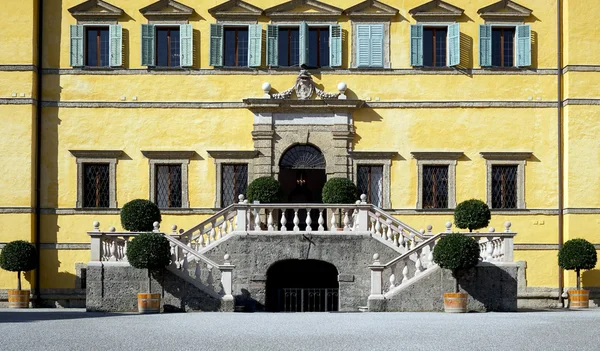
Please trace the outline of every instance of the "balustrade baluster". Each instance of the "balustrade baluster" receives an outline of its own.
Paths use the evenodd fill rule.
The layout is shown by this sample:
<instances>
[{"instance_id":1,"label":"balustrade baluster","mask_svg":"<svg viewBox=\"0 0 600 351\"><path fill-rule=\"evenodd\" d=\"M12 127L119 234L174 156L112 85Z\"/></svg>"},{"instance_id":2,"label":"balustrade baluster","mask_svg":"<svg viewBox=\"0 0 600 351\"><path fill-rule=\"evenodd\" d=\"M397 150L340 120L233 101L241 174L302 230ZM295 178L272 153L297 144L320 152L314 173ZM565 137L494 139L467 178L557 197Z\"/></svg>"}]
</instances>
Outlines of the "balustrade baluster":
<instances>
[{"instance_id":1,"label":"balustrade baluster","mask_svg":"<svg viewBox=\"0 0 600 351\"><path fill-rule=\"evenodd\" d=\"M287 231L287 227L286 226L287 222L286 215L286 209L282 209L281 212L282 217L280 222L281 224L280 231Z\"/></svg>"},{"instance_id":2,"label":"balustrade baluster","mask_svg":"<svg viewBox=\"0 0 600 351\"><path fill-rule=\"evenodd\" d=\"M415 274L414 276L416 277L422 273L423 271L423 267L421 259L422 249L421 249L417 251L417 259L415 263Z\"/></svg>"},{"instance_id":3,"label":"balustrade baluster","mask_svg":"<svg viewBox=\"0 0 600 351\"><path fill-rule=\"evenodd\" d=\"M117 238L115 237L112 238L111 249L111 260L118 261L118 251Z\"/></svg>"},{"instance_id":4,"label":"balustrade baluster","mask_svg":"<svg viewBox=\"0 0 600 351\"><path fill-rule=\"evenodd\" d=\"M393 238L392 221L388 219L386 222L387 224L387 239L388 241L392 241L394 240Z\"/></svg>"},{"instance_id":5,"label":"balustrade baluster","mask_svg":"<svg viewBox=\"0 0 600 351\"><path fill-rule=\"evenodd\" d=\"M416 236L413 234L411 234L410 245L410 250L413 250L416 246Z\"/></svg>"},{"instance_id":6,"label":"balustrade baluster","mask_svg":"<svg viewBox=\"0 0 600 351\"><path fill-rule=\"evenodd\" d=\"M429 250L429 252L427 256L427 262L428 260L427 268L430 268L435 265L434 261L433 260L433 252L434 246L435 245L431 244L429 246L428 244Z\"/></svg>"},{"instance_id":7,"label":"balustrade baluster","mask_svg":"<svg viewBox=\"0 0 600 351\"><path fill-rule=\"evenodd\" d=\"M324 231L324 228L323 223L324 225L323 211L326 211L326 209L319 209L319 213L318 224L319 224L318 231L320 232Z\"/></svg>"},{"instance_id":8,"label":"balustrade baluster","mask_svg":"<svg viewBox=\"0 0 600 351\"><path fill-rule=\"evenodd\" d=\"M371 217L370 220L371 225L369 229L370 232L373 237L376 233L375 227L376 227L375 223L376 219Z\"/></svg>"},{"instance_id":9,"label":"balustrade baluster","mask_svg":"<svg viewBox=\"0 0 600 351\"><path fill-rule=\"evenodd\" d=\"M495 263L497 260L498 256L499 242L494 240L493 245L492 259Z\"/></svg>"},{"instance_id":10,"label":"balustrade baluster","mask_svg":"<svg viewBox=\"0 0 600 351\"><path fill-rule=\"evenodd\" d=\"M273 210L270 210L267 222L268 227L268 231L274 231L274 227Z\"/></svg>"},{"instance_id":11,"label":"balustrade baluster","mask_svg":"<svg viewBox=\"0 0 600 351\"><path fill-rule=\"evenodd\" d=\"M392 273L390 276L389 280L390 282L390 287L389 291L390 290L395 287L395 275Z\"/></svg>"},{"instance_id":12,"label":"balustrade baluster","mask_svg":"<svg viewBox=\"0 0 600 351\"><path fill-rule=\"evenodd\" d=\"M409 278L408 277L409 271L407 263L405 261L405 265L402 271L403 277L401 284L407 282Z\"/></svg>"},{"instance_id":13,"label":"balustrade baluster","mask_svg":"<svg viewBox=\"0 0 600 351\"><path fill-rule=\"evenodd\" d=\"M299 230L299 225L298 227L300 220L299 222L298 210L296 207L294 210L294 216L293 223L294 225L293 230L294 232L298 232Z\"/></svg>"},{"instance_id":14,"label":"balustrade baluster","mask_svg":"<svg viewBox=\"0 0 600 351\"><path fill-rule=\"evenodd\" d=\"M254 212L254 217L255 215L254 222L254 230L258 232L262 231L261 226L260 209L256 208Z\"/></svg>"},{"instance_id":15,"label":"balustrade baluster","mask_svg":"<svg viewBox=\"0 0 600 351\"><path fill-rule=\"evenodd\" d=\"M399 247L399 236L403 235L402 234L401 230L400 233L395 233L394 236L394 240L393 242L394 246Z\"/></svg>"},{"instance_id":16,"label":"balustrade baluster","mask_svg":"<svg viewBox=\"0 0 600 351\"><path fill-rule=\"evenodd\" d=\"M312 226L311 228L312 222L312 220L310 215L311 213L311 209L309 208L306 209L307 214L306 219L306 231L308 232L312 232Z\"/></svg>"},{"instance_id":17,"label":"balustrade baluster","mask_svg":"<svg viewBox=\"0 0 600 351\"><path fill-rule=\"evenodd\" d=\"M376 221L375 228L376 234L383 238L384 232L383 234L382 228L381 221L380 223L379 216L376 217Z\"/></svg>"},{"instance_id":18,"label":"balustrade baluster","mask_svg":"<svg viewBox=\"0 0 600 351\"><path fill-rule=\"evenodd\" d=\"M128 236L124 236L124 240L123 255L123 259L124 261L128 261L127 256L127 252L129 240L130 237Z\"/></svg>"},{"instance_id":19,"label":"balustrade baluster","mask_svg":"<svg viewBox=\"0 0 600 351\"><path fill-rule=\"evenodd\" d=\"M331 217L330 223L331 225L330 231L334 231L337 230L336 210L337 209L332 209L331 212L332 212Z\"/></svg>"},{"instance_id":20,"label":"balustrade baluster","mask_svg":"<svg viewBox=\"0 0 600 351\"><path fill-rule=\"evenodd\" d=\"M223 223L221 227L220 238L221 239L225 236L227 235L227 221L224 217Z\"/></svg>"},{"instance_id":21,"label":"balustrade baluster","mask_svg":"<svg viewBox=\"0 0 600 351\"><path fill-rule=\"evenodd\" d=\"M488 262L492 262L493 260L493 237L487 237L488 243L487 241L486 257L486 261Z\"/></svg>"},{"instance_id":22,"label":"balustrade baluster","mask_svg":"<svg viewBox=\"0 0 600 351\"><path fill-rule=\"evenodd\" d=\"M247 212L247 230L249 231L253 230L254 226L254 224L253 211L249 210Z\"/></svg>"}]
</instances>

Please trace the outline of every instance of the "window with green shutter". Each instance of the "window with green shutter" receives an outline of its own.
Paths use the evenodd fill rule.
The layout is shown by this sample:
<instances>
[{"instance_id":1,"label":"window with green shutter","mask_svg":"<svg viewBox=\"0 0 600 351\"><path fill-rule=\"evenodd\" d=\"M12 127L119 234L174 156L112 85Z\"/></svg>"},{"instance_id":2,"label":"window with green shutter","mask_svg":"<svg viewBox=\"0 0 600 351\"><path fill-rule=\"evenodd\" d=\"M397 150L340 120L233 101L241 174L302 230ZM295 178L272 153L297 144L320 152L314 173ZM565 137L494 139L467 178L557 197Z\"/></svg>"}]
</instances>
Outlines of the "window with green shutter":
<instances>
[{"instance_id":1,"label":"window with green shutter","mask_svg":"<svg viewBox=\"0 0 600 351\"><path fill-rule=\"evenodd\" d=\"M141 52L142 56L142 65L150 67L188 67L193 66L193 30L192 25L187 24L177 25L164 25L142 24L141 28L142 38Z\"/></svg>"},{"instance_id":2,"label":"window with green shutter","mask_svg":"<svg viewBox=\"0 0 600 351\"><path fill-rule=\"evenodd\" d=\"M356 68L384 68L384 47L383 43L384 39L384 33L385 29L383 24L357 24L355 27L356 32L355 39L356 40L355 47L356 53L355 51Z\"/></svg>"},{"instance_id":3,"label":"window with green shutter","mask_svg":"<svg viewBox=\"0 0 600 351\"><path fill-rule=\"evenodd\" d=\"M506 25L480 25L479 51L480 63L480 67L524 67L531 66L531 32L530 25L518 25L514 26Z\"/></svg>"},{"instance_id":4,"label":"window with green shutter","mask_svg":"<svg viewBox=\"0 0 600 351\"><path fill-rule=\"evenodd\" d=\"M460 65L460 27L458 23L439 26L423 25L419 24L411 26L411 65L415 67L450 67Z\"/></svg>"},{"instance_id":5,"label":"window with green shutter","mask_svg":"<svg viewBox=\"0 0 600 351\"><path fill-rule=\"evenodd\" d=\"M72 67L118 67L122 65L122 30L121 25L71 25L70 37L70 63Z\"/></svg>"}]
</instances>

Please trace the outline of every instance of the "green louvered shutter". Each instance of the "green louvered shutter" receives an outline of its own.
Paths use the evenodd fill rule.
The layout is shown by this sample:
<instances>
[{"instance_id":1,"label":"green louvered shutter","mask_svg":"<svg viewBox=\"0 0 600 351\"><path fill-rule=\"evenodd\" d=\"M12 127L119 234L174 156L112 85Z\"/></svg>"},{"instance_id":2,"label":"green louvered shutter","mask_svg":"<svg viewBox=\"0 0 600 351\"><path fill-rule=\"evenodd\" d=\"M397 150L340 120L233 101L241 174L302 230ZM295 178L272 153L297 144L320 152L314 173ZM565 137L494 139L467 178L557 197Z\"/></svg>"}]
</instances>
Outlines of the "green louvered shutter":
<instances>
[{"instance_id":1,"label":"green louvered shutter","mask_svg":"<svg viewBox=\"0 0 600 351\"><path fill-rule=\"evenodd\" d=\"M309 55L309 25L305 22L301 22L299 28L299 64L300 66L304 65L308 65Z\"/></svg>"},{"instance_id":2,"label":"green louvered shutter","mask_svg":"<svg viewBox=\"0 0 600 351\"><path fill-rule=\"evenodd\" d=\"M277 67L278 65L278 25L267 25L267 66L272 67Z\"/></svg>"},{"instance_id":3,"label":"green louvered shutter","mask_svg":"<svg viewBox=\"0 0 600 351\"><path fill-rule=\"evenodd\" d=\"M330 48L330 67L340 67L342 64L342 30L340 25L330 25L330 38L329 42Z\"/></svg>"},{"instance_id":4,"label":"green louvered shutter","mask_svg":"<svg viewBox=\"0 0 600 351\"><path fill-rule=\"evenodd\" d=\"M193 66L193 29L191 24L181 24L180 27L180 65L183 67L189 67Z\"/></svg>"},{"instance_id":5,"label":"green louvered shutter","mask_svg":"<svg viewBox=\"0 0 600 351\"><path fill-rule=\"evenodd\" d=\"M109 46L109 61L111 67L118 67L122 66L122 25L110 25L109 30L109 35L110 39Z\"/></svg>"},{"instance_id":6,"label":"green louvered shutter","mask_svg":"<svg viewBox=\"0 0 600 351\"><path fill-rule=\"evenodd\" d=\"M480 25L479 28L479 63L481 67L488 67L492 65L492 26L488 25Z\"/></svg>"},{"instance_id":7,"label":"green louvered shutter","mask_svg":"<svg viewBox=\"0 0 600 351\"><path fill-rule=\"evenodd\" d=\"M142 51L141 55L142 61L141 66L155 66L155 29L154 25L143 24L141 25L142 39Z\"/></svg>"},{"instance_id":8,"label":"green louvered shutter","mask_svg":"<svg viewBox=\"0 0 600 351\"><path fill-rule=\"evenodd\" d=\"M366 68L370 67L371 50L370 39L370 32L371 26L367 24L358 24L355 26L356 34L356 68Z\"/></svg>"},{"instance_id":9,"label":"green louvered shutter","mask_svg":"<svg viewBox=\"0 0 600 351\"><path fill-rule=\"evenodd\" d=\"M223 25L215 24L210 24L210 52L209 65L215 67L219 67L223 66Z\"/></svg>"},{"instance_id":10,"label":"green louvered shutter","mask_svg":"<svg viewBox=\"0 0 600 351\"><path fill-rule=\"evenodd\" d=\"M448 26L447 38L448 52L448 66L456 66L460 64L460 27L459 23L455 23Z\"/></svg>"},{"instance_id":11,"label":"green louvered shutter","mask_svg":"<svg viewBox=\"0 0 600 351\"><path fill-rule=\"evenodd\" d=\"M520 25L516 27L516 51L517 55L516 60L516 67L526 67L531 65L531 30L530 25Z\"/></svg>"},{"instance_id":12,"label":"green louvered shutter","mask_svg":"<svg viewBox=\"0 0 600 351\"><path fill-rule=\"evenodd\" d=\"M84 25L70 25L70 65L73 67L80 67L84 65Z\"/></svg>"},{"instance_id":13,"label":"green louvered shutter","mask_svg":"<svg viewBox=\"0 0 600 351\"><path fill-rule=\"evenodd\" d=\"M411 66L416 67L423 66L423 25L417 25L411 25L411 32L410 30L411 38L411 42L410 46L411 52Z\"/></svg>"},{"instance_id":14,"label":"green louvered shutter","mask_svg":"<svg viewBox=\"0 0 600 351\"><path fill-rule=\"evenodd\" d=\"M384 49L383 45L384 39L384 24L375 24L370 26L370 62L369 67L382 68L384 67Z\"/></svg>"},{"instance_id":15,"label":"green louvered shutter","mask_svg":"<svg viewBox=\"0 0 600 351\"><path fill-rule=\"evenodd\" d=\"M258 24L249 25L249 35L248 58L248 67L257 67L261 66L262 52L262 25Z\"/></svg>"}]
</instances>

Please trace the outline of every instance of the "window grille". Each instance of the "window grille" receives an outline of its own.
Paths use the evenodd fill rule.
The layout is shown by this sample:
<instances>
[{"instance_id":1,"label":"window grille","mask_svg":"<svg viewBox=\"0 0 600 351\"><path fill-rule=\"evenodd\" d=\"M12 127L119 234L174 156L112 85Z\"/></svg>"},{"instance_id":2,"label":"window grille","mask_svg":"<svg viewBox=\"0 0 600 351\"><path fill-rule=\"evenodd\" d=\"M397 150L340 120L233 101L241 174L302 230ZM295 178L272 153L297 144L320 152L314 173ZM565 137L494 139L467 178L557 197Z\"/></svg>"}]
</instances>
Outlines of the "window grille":
<instances>
[{"instance_id":1,"label":"window grille","mask_svg":"<svg viewBox=\"0 0 600 351\"><path fill-rule=\"evenodd\" d=\"M159 208L178 208L182 207L182 190L181 165L156 165L156 203Z\"/></svg>"},{"instance_id":2,"label":"window grille","mask_svg":"<svg viewBox=\"0 0 600 351\"><path fill-rule=\"evenodd\" d=\"M357 171L357 179L359 195L366 194L367 196L367 202L379 207L382 207L383 203L383 166L358 166Z\"/></svg>"},{"instance_id":3,"label":"window grille","mask_svg":"<svg viewBox=\"0 0 600 351\"><path fill-rule=\"evenodd\" d=\"M245 195L246 193L248 182L248 165L244 164L222 164L221 195L221 203L223 208L237 202L238 196L241 194Z\"/></svg>"},{"instance_id":4,"label":"window grille","mask_svg":"<svg viewBox=\"0 0 600 351\"><path fill-rule=\"evenodd\" d=\"M423 187L422 191L423 209L431 208L429 209L440 208L448 208L448 166L423 166Z\"/></svg>"},{"instance_id":5,"label":"window grille","mask_svg":"<svg viewBox=\"0 0 600 351\"><path fill-rule=\"evenodd\" d=\"M509 165L507 166L492 166L492 208L514 209L518 207L517 198L517 173L518 165Z\"/></svg>"},{"instance_id":6,"label":"window grille","mask_svg":"<svg viewBox=\"0 0 600 351\"><path fill-rule=\"evenodd\" d=\"M109 185L109 164L102 164L90 163L83 166L84 177L83 192L84 190L83 203L83 207L92 208L108 208L110 204Z\"/></svg>"}]
</instances>

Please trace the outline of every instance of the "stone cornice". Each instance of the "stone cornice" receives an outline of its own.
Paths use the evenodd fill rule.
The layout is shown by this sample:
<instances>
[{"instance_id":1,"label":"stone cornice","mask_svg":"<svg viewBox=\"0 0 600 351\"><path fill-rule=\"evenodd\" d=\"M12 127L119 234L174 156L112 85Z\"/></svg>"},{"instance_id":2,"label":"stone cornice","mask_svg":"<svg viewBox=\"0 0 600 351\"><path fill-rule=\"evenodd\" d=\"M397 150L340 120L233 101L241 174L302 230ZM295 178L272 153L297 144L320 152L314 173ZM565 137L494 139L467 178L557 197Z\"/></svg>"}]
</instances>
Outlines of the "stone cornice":
<instances>
[{"instance_id":1,"label":"stone cornice","mask_svg":"<svg viewBox=\"0 0 600 351\"><path fill-rule=\"evenodd\" d=\"M123 154L123 150L68 150L74 157L81 158L102 158L107 159L114 158L114 159L118 158Z\"/></svg>"},{"instance_id":2,"label":"stone cornice","mask_svg":"<svg viewBox=\"0 0 600 351\"><path fill-rule=\"evenodd\" d=\"M190 159L197 153L194 151L153 151L141 150L142 154L149 159L182 159L180 160L186 159Z\"/></svg>"},{"instance_id":3,"label":"stone cornice","mask_svg":"<svg viewBox=\"0 0 600 351\"><path fill-rule=\"evenodd\" d=\"M246 20L251 19L255 20L263 14L263 9L259 8L244 1L238 0L229 0L208 10L211 15L217 19L237 19ZM236 9L241 9L244 11L233 11Z\"/></svg>"},{"instance_id":4,"label":"stone cornice","mask_svg":"<svg viewBox=\"0 0 600 351\"><path fill-rule=\"evenodd\" d=\"M375 159L379 160L384 159L389 160L393 158L399 154L395 151L351 151L349 153L352 158L356 160L362 160Z\"/></svg>"},{"instance_id":5,"label":"stone cornice","mask_svg":"<svg viewBox=\"0 0 600 351\"><path fill-rule=\"evenodd\" d=\"M245 150L241 151L231 150L208 150L207 152L212 158L217 159L252 159L259 155L259 152L256 150L245 151Z\"/></svg>"},{"instance_id":6,"label":"stone cornice","mask_svg":"<svg viewBox=\"0 0 600 351\"><path fill-rule=\"evenodd\" d=\"M456 160L465 154L461 151L458 152L454 151L415 151L417 152L410 152L414 159L421 160Z\"/></svg>"},{"instance_id":7,"label":"stone cornice","mask_svg":"<svg viewBox=\"0 0 600 351\"><path fill-rule=\"evenodd\" d=\"M488 6L482 8L478 10L478 14L485 19L512 18L523 19L531 16L532 10L509 0L501 0Z\"/></svg>"},{"instance_id":8,"label":"stone cornice","mask_svg":"<svg viewBox=\"0 0 600 351\"><path fill-rule=\"evenodd\" d=\"M418 19L423 18L451 18L455 19L459 17L464 13L463 9L450 4L443 1L437 0L433 0L429 2L409 10L409 14Z\"/></svg>"},{"instance_id":9,"label":"stone cornice","mask_svg":"<svg viewBox=\"0 0 600 351\"><path fill-rule=\"evenodd\" d=\"M247 108L254 111L300 111L304 112L308 110L312 112L315 111L344 111L356 109L361 107L365 104L363 100L356 100L350 99L346 100L342 99L331 99L309 100L277 99L259 98L250 98L242 100Z\"/></svg>"},{"instance_id":10,"label":"stone cornice","mask_svg":"<svg viewBox=\"0 0 600 351\"><path fill-rule=\"evenodd\" d=\"M529 159L532 156L533 152L480 152L481 157L487 160L502 160L521 161Z\"/></svg>"},{"instance_id":11,"label":"stone cornice","mask_svg":"<svg viewBox=\"0 0 600 351\"><path fill-rule=\"evenodd\" d=\"M393 7L376 0L366 0L362 2L349 8L344 11L345 14L352 19L377 19L390 20L394 18L399 12L399 10Z\"/></svg>"},{"instance_id":12,"label":"stone cornice","mask_svg":"<svg viewBox=\"0 0 600 351\"><path fill-rule=\"evenodd\" d=\"M160 0L139 10L145 17L153 17L176 18L188 18L194 13L194 9L190 7L173 0ZM171 11L162 11L167 8L171 9Z\"/></svg>"},{"instance_id":13,"label":"stone cornice","mask_svg":"<svg viewBox=\"0 0 600 351\"><path fill-rule=\"evenodd\" d=\"M265 14L273 20L298 19L326 19L324 18L336 19L342 14L343 10L339 8L326 4L316 0L289 0L291 1L272 7L265 10ZM295 9L302 6L309 7L315 10L315 12L296 12Z\"/></svg>"},{"instance_id":14,"label":"stone cornice","mask_svg":"<svg viewBox=\"0 0 600 351\"><path fill-rule=\"evenodd\" d=\"M120 8L101 0L89 0L68 9L72 16L78 19L82 19L94 17L95 18L99 17L106 18L115 18L120 16L123 14L123 10ZM98 8L102 9L102 11L92 10Z\"/></svg>"}]
</instances>

